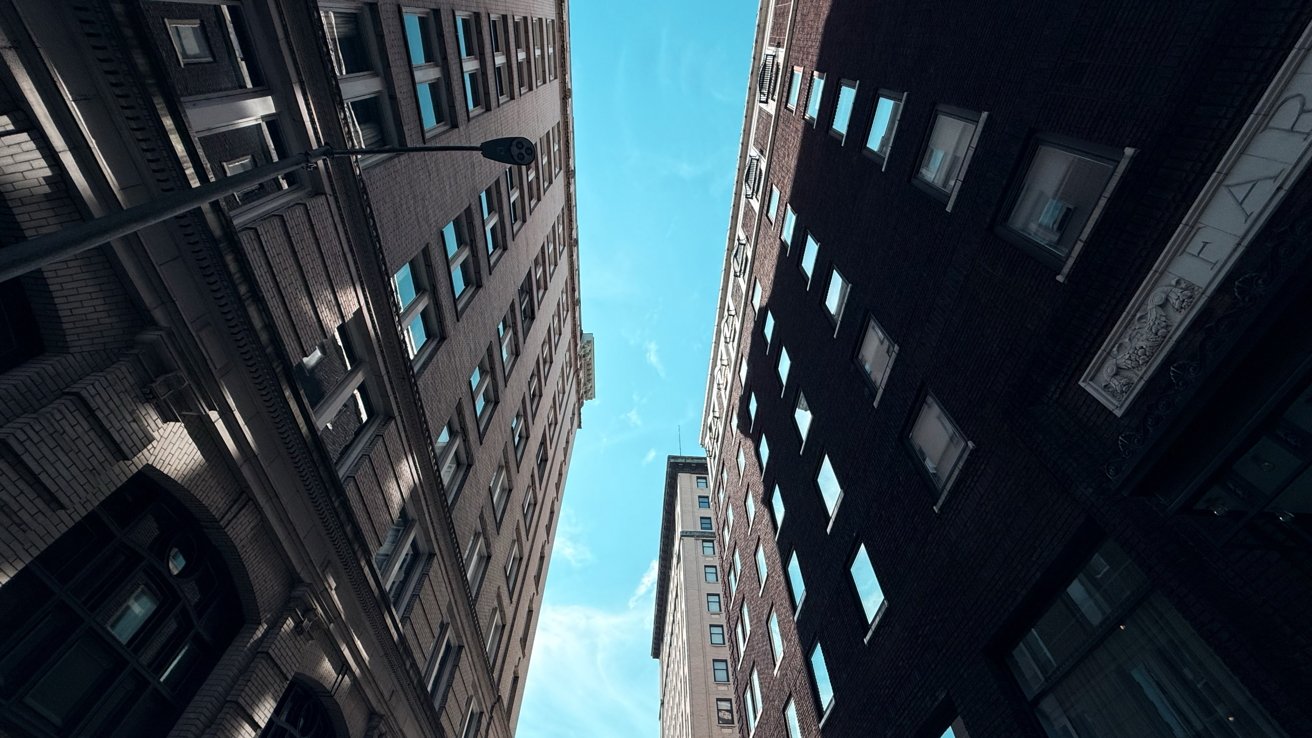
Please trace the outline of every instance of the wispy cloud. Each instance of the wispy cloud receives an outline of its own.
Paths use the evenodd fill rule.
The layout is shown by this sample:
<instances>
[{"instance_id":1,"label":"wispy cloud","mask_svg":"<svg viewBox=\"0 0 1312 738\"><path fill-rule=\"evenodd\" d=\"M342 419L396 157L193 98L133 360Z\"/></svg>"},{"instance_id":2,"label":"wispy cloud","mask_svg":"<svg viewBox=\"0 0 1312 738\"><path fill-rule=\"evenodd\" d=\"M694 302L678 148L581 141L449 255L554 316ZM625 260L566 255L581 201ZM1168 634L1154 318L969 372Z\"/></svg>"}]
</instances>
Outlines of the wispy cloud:
<instances>
[{"instance_id":1,"label":"wispy cloud","mask_svg":"<svg viewBox=\"0 0 1312 738\"><path fill-rule=\"evenodd\" d=\"M628 608L635 609L654 588L657 580L658 572L658 560L651 560L638 585L628 601Z\"/></svg>"},{"instance_id":2,"label":"wispy cloud","mask_svg":"<svg viewBox=\"0 0 1312 738\"><path fill-rule=\"evenodd\" d=\"M632 427L636 428L642 426L642 418L636 406L632 408L622 416L628 423Z\"/></svg>"},{"instance_id":3,"label":"wispy cloud","mask_svg":"<svg viewBox=\"0 0 1312 738\"><path fill-rule=\"evenodd\" d=\"M548 599L544 605L536 635L532 663L525 689L524 714L550 715L552 719L520 723L518 733L521 738L573 738L577 736L648 735L657 720L657 663L649 658L653 594L658 572L656 559L651 561L624 607L612 609L575 604L559 605Z\"/></svg>"},{"instance_id":4,"label":"wispy cloud","mask_svg":"<svg viewBox=\"0 0 1312 738\"><path fill-rule=\"evenodd\" d=\"M666 376L666 371L660 357L658 344L653 340L647 340L644 345L645 355L645 360L657 373L663 380Z\"/></svg>"},{"instance_id":5,"label":"wispy cloud","mask_svg":"<svg viewBox=\"0 0 1312 738\"><path fill-rule=\"evenodd\" d=\"M585 542L585 534L571 508L565 508L563 512L558 526L555 546L553 555L559 555L573 567L578 568L590 563L593 559L592 551Z\"/></svg>"},{"instance_id":6,"label":"wispy cloud","mask_svg":"<svg viewBox=\"0 0 1312 738\"><path fill-rule=\"evenodd\" d=\"M642 465L646 466L653 462L657 456L657 452L655 448L650 448L647 452L642 461Z\"/></svg>"}]
</instances>

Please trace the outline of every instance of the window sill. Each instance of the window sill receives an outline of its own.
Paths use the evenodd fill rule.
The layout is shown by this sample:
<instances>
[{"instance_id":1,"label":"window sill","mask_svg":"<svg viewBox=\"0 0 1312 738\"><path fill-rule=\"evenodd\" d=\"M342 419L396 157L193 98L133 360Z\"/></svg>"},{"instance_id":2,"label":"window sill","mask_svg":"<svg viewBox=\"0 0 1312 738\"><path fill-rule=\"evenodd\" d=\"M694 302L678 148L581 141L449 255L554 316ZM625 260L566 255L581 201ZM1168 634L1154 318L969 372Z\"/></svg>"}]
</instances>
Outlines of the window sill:
<instances>
[{"instance_id":1,"label":"window sill","mask_svg":"<svg viewBox=\"0 0 1312 738\"><path fill-rule=\"evenodd\" d=\"M412 370L417 375L424 370L445 339L430 339L416 354L412 359Z\"/></svg>"},{"instance_id":2,"label":"window sill","mask_svg":"<svg viewBox=\"0 0 1312 738\"><path fill-rule=\"evenodd\" d=\"M457 128L453 125L448 123L436 126L430 129L425 129L422 134L423 141L427 143L441 139L446 134Z\"/></svg>"},{"instance_id":3,"label":"window sill","mask_svg":"<svg viewBox=\"0 0 1312 738\"><path fill-rule=\"evenodd\" d=\"M1066 265L1070 257L1069 253L1064 256L1053 250L1031 239L1005 224L1000 223L994 227L994 232L998 237L1021 250L1047 267L1060 272Z\"/></svg>"},{"instance_id":4,"label":"window sill","mask_svg":"<svg viewBox=\"0 0 1312 738\"><path fill-rule=\"evenodd\" d=\"M942 203L946 207L951 199L953 194L952 190L945 190L919 176L919 172L912 176L910 181L912 185L928 195L935 200Z\"/></svg>"}]
</instances>

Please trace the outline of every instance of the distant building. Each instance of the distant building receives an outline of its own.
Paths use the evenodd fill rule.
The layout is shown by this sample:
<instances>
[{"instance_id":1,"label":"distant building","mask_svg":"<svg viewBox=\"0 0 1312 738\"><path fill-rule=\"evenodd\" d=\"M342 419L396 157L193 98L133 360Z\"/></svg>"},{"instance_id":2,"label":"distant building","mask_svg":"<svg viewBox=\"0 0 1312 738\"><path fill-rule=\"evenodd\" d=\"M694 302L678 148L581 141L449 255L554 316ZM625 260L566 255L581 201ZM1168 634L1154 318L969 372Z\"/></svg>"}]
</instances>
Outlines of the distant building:
<instances>
[{"instance_id":1,"label":"distant building","mask_svg":"<svg viewBox=\"0 0 1312 738\"><path fill-rule=\"evenodd\" d=\"M701 738L738 735L738 722L735 718L733 665L725 616L721 581L723 574L716 551L720 541L712 514L706 465L704 457L671 456L667 459L651 656L660 661L660 729L662 738Z\"/></svg>"},{"instance_id":2,"label":"distant building","mask_svg":"<svg viewBox=\"0 0 1312 738\"><path fill-rule=\"evenodd\" d=\"M761 3L700 436L708 457L728 631L749 631L743 647L730 638L741 734L765 738L854 735L974 738L1240 736L1312 736L1312 647L1305 618L1312 603L1312 294L1309 284L1312 184L1304 172L1312 154L1312 5L1280 2L987 4L940 6L800 0Z\"/></svg>"},{"instance_id":3,"label":"distant building","mask_svg":"<svg viewBox=\"0 0 1312 738\"><path fill-rule=\"evenodd\" d=\"M0 730L5 736L511 736L515 730L574 433L594 374L580 319L568 9L558 1L452 3L96 0L72 2L17 1L0 7L0 267L28 240L321 147L471 144L499 136L524 135L538 144L536 162L513 168L469 154L377 154L335 159L251 185L207 207L178 215L0 283Z\"/></svg>"}]
</instances>

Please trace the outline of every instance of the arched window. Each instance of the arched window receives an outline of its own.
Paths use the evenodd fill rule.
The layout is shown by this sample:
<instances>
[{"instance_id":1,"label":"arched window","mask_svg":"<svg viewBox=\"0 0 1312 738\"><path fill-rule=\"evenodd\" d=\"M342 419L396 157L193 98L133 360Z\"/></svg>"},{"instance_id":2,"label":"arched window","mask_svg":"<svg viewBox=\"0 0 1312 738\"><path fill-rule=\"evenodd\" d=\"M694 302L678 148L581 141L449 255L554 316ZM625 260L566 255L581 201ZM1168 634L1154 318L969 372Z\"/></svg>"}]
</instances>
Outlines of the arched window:
<instances>
[{"instance_id":1,"label":"arched window","mask_svg":"<svg viewBox=\"0 0 1312 738\"><path fill-rule=\"evenodd\" d=\"M335 738L336 734L332 721L321 699L308 688L297 681L292 681L284 692L272 716L260 734L260 738Z\"/></svg>"},{"instance_id":2,"label":"arched window","mask_svg":"<svg viewBox=\"0 0 1312 738\"><path fill-rule=\"evenodd\" d=\"M240 606L230 574L196 521L179 503L143 477L135 477L43 551L0 590L0 727L16 736L161 736L166 735L233 637L241 622Z\"/></svg>"}]
</instances>

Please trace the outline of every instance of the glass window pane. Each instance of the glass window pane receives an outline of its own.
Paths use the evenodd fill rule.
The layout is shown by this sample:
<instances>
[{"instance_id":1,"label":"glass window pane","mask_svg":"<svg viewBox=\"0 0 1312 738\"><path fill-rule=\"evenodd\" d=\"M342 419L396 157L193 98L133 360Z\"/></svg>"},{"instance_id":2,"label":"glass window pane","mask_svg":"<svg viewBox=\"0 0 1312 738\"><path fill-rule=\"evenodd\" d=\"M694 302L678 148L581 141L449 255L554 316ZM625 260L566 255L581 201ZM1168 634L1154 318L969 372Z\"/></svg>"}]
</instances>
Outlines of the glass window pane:
<instances>
[{"instance_id":1,"label":"glass window pane","mask_svg":"<svg viewBox=\"0 0 1312 738\"><path fill-rule=\"evenodd\" d=\"M429 28L431 21L427 15L405 13L404 18L405 33L411 66L419 66L433 61L433 56L430 44L431 33Z\"/></svg>"},{"instance_id":2,"label":"glass window pane","mask_svg":"<svg viewBox=\"0 0 1312 738\"><path fill-rule=\"evenodd\" d=\"M848 83L844 82L840 87L833 123L833 130L845 136L847 131L856 95L856 83Z\"/></svg>"},{"instance_id":3,"label":"glass window pane","mask_svg":"<svg viewBox=\"0 0 1312 738\"><path fill-rule=\"evenodd\" d=\"M917 176L922 180L945 192L949 192L955 183L976 127L975 123L940 113L936 117Z\"/></svg>"},{"instance_id":4,"label":"glass window pane","mask_svg":"<svg viewBox=\"0 0 1312 738\"><path fill-rule=\"evenodd\" d=\"M819 703L820 714L824 714L832 703L834 695L825 657L821 644L817 640L810 657L810 664Z\"/></svg>"},{"instance_id":5,"label":"glass window pane","mask_svg":"<svg viewBox=\"0 0 1312 738\"><path fill-rule=\"evenodd\" d=\"M850 567L850 573L868 623L873 621L884 601L884 597L866 546L862 545L859 549Z\"/></svg>"},{"instance_id":6,"label":"glass window pane","mask_svg":"<svg viewBox=\"0 0 1312 738\"><path fill-rule=\"evenodd\" d=\"M832 518L841 499L842 490L828 456L825 455L816 478L816 483L826 507L827 511Z\"/></svg>"},{"instance_id":7,"label":"glass window pane","mask_svg":"<svg viewBox=\"0 0 1312 738\"><path fill-rule=\"evenodd\" d=\"M887 156L891 146L902 101L880 96L877 103L874 116L866 144L867 148L882 156Z\"/></svg>"},{"instance_id":8,"label":"glass window pane","mask_svg":"<svg viewBox=\"0 0 1312 738\"><path fill-rule=\"evenodd\" d=\"M112 634L122 643L126 644L141 628L158 607L159 603L158 597L144 585L138 584L108 622L107 626Z\"/></svg>"},{"instance_id":9,"label":"glass window pane","mask_svg":"<svg viewBox=\"0 0 1312 738\"><path fill-rule=\"evenodd\" d=\"M1039 145L1036 150L1026 173L1024 182L1007 222L1008 226L1044 246L1065 255L1099 200L1113 172L1113 164L1050 145Z\"/></svg>"},{"instance_id":10,"label":"glass window pane","mask_svg":"<svg viewBox=\"0 0 1312 738\"><path fill-rule=\"evenodd\" d=\"M394 275L394 283L396 287L399 307L403 310L409 306L411 302L415 299L417 292L411 269L411 264L407 263L402 266Z\"/></svg>"}]
</instances>

